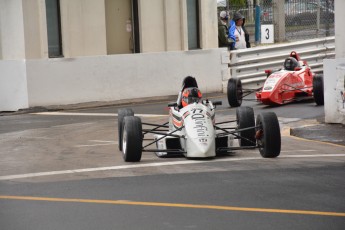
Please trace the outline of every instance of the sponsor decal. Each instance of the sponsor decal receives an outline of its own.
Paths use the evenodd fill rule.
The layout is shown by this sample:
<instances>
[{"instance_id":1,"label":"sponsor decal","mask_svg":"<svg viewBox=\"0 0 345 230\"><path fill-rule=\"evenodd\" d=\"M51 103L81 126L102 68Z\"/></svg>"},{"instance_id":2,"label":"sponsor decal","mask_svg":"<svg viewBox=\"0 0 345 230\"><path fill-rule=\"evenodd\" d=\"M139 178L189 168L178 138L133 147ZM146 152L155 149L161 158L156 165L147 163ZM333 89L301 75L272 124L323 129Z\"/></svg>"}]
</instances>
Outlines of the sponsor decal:
<instances>
[{"instance_id":1,"label":"sponsor decal","mask_svg":"<svg viewBox=\"0 0 345 230\"><path fill-rule=\"evenodd\" d=\"M275 86L277 83L280 77L280 75L276 75L278 74L274 75L271 75L265 82L263 89L263 91L272 91Z\"/></svg>"},{"instance_id":2,"label":"sponsor decal","mask_svg":"<svg viewBox=\"0 0 345 230\"><path fill-rule=\"evenodd\" d=\"M205 126L206 120L207 117L203 114L201 113L197 113L192 115L191 116L191 117L194 122L195 126L193 128L196 132L198 137L205 137L209 136L207 134L208 128Z\"/></svg>"},{"instance_id":3,"label":"sponsor decal","mask_svg":"<svg viewBox=\"0 0 345 230\"><path fill-rule=\"evenodd\" d=\"M208 139L202 138L200 138L199 141L201 143L207 143L208 141Z\"/></svg>"}]
</instances>

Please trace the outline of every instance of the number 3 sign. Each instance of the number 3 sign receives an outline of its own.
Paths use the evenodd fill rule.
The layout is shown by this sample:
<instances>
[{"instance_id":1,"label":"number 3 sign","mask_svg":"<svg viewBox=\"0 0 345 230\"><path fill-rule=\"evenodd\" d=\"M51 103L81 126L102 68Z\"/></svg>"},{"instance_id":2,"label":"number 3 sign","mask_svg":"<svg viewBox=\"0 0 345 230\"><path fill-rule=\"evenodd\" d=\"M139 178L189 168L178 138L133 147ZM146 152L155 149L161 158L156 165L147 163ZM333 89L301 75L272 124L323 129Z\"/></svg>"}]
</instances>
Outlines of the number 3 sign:
<instances>
[{"instance_id":1,"label":"number 3 sign","mask_svg":"<svg viewBox=\"0 0 345 230\"><path fill-rule=\"evenodd\" d=\"M273 25L261 25L261 43L274 43L274 29Z\"/></svg>"}]
</instances>

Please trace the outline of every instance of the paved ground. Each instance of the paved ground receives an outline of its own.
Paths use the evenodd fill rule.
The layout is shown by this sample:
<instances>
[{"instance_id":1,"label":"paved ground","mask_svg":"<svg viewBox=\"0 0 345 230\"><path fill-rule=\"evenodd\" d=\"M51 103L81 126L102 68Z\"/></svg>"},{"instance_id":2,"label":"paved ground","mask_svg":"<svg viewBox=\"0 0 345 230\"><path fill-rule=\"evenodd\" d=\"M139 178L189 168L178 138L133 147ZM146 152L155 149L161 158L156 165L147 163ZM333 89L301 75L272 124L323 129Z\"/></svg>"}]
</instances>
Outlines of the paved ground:
<instances>
[{"instance_id":1,"label":"paved ground","mask_svg":"<svg viewBox=\"0 0 345 230\"><path fill-rule=\"evenodd\" d=\"M324 116L312 120L304 119L302 121L294 123L290 131L290 135L302 138L337 144L345 146L345 125L339 124L332 124L324 122ZM14 112L0 112L0 116L3 116L28 113L54 111L67 110L105 107L115 105L125 105L141 103L149 101L152 102L156 102L170 100L175 100L176 96L172 94L172 96L159 97L128 100L115 101L109 102L94 102L75 104L59 106L37 107L21 110ZM211 98L213 97L218 98L224 96L224 94L218 93L214 93L207 95Z\"/></svg>"},{"instance_id":2,"label":"paved ground","mask_svg":"<svg viewBox=\"0 0 345 230\"><path fill-rule=\"evenodd\" d=\"M326 142L337 144L345 146L345 125L339 124L333 124L319 123L317 124L292 128L291 131L291 135L303 138L312 140L316 140Z\"/></svg>"},{"instance_id":3,"label":"paved ground","mask_svg":"<svg viewBox=\"0 0 345 230\"><path fill-rule=\"evenodd\" d=\"M322 134L331 127L323 124L324 110L313 102L291 104L274 108L246 102L246 106L254 107L256 113L274 111L278 116L282 131L282 148L281 155L274 159L261 158L257 149L249 150L241 150L227 156L206 160L187 160L183 158L157 158L153 153L143 154L142 161L137 163L123 163L122 154L118 151L117 120L115 115L121 106L85 106L89 109L61 111L57 113L30 114L26 111L21 111L12 116L0 116L0 211L0 229L12 230L69 229L139 229L187 229L254 229L303 229L344 229L345 208L343 179L345 175L344 165L345 149L342 145L307 140L290 136L290 131L303 130L305 134L313 133L319 141L327 135L328 140L343 139L342 125L326 135ZM130 105L138 115L145 115L145 121L166 122L166 100L153 103ZM218 108L217 118L234 120L236 108L229 108L225 98L217 98L223 101L223 105ZM32 108L30 112L46 111L48 108ZM310 130L316 126L322 127L316 132Z\"/></svg>"}]
</instances>

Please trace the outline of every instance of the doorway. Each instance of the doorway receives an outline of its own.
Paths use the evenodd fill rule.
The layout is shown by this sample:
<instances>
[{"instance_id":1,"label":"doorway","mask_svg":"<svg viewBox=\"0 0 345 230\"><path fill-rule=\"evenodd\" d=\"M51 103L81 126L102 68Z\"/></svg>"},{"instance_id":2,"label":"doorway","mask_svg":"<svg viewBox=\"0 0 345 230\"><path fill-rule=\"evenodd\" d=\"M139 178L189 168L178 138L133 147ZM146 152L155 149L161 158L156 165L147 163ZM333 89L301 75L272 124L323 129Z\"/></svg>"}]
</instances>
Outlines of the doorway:
<instances>
[{"instance_id":1,"label":"doorway","mask_svg":"<svg viewBox=\"0 0 345 230\"><path fill-rule=\"evenodd\" d=\"M138 9L138 5L137 0L105 0L106 27L107 49L107 54L119 54L136 53L140 52L139 42Z\"/></svg>"}]
</instances>

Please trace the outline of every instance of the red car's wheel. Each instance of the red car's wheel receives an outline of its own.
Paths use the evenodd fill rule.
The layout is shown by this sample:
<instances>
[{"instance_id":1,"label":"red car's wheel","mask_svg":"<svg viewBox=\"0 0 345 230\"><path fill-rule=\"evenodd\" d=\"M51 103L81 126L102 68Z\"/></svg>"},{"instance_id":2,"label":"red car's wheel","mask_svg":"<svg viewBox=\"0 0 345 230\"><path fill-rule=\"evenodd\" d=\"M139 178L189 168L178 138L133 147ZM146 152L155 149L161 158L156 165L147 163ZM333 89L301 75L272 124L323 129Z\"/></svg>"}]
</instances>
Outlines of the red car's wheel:
<instances>
[{"instance_id":1,"label":"red car's wheel","mask_svg":"<svg viewBox=\"0 0 345 230\"><path fill-rule=\"evenodd\" d=\"M323 76L321 75L315 75L313 79L313 96L315 101L317 105L324 105L324 91L323 80Z\"/></svg>"}]
</instances>

